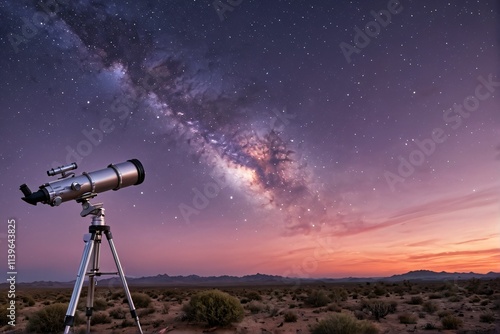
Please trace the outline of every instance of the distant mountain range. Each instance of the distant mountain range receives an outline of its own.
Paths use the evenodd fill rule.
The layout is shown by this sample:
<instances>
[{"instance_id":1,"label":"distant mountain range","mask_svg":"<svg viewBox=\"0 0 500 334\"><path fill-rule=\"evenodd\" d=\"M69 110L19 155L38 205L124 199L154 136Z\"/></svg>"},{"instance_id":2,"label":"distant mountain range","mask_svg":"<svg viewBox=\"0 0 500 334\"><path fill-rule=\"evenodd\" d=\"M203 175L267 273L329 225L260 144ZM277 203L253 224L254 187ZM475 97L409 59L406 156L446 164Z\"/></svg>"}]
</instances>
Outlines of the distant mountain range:
<instances>
[{"instance_id":1,"label":"distant mountain range","mask_svg":"<svg viewBox=\"0 0 500 334\"><path fill-rule=\"evenodd\" d=\"M315 284L328 283L371 282L386 281L384 282L416 281L436 281L467 280L472 278L483 279L489 279L500 278L500 273L490 272L486 274L479 274L471 272L467 273L459 273L437 272L426 270L417 270L403 274L386 277L381 277L359 278L355 277L341 278L336 279L332 278L320 278L316 279L308 278L293 278L271 275L259 274L243 276L244 277L230 276L216 276L204 277L196 275L182 276L170 276L166 274L154 276L134 278L135 277L127 277L127 283L131 286L175 286L179 287L228 286L253 286L280 285ZM66 282L38 281L30 283L17 283L18 287L27 286L31 286L52 288L73 286L74 282ZM98 286L121 286L121 282L118 276L109 278L98 280ZM0 288L7 285L7 283L2 283Z\"/></svg>"}]
</instances>

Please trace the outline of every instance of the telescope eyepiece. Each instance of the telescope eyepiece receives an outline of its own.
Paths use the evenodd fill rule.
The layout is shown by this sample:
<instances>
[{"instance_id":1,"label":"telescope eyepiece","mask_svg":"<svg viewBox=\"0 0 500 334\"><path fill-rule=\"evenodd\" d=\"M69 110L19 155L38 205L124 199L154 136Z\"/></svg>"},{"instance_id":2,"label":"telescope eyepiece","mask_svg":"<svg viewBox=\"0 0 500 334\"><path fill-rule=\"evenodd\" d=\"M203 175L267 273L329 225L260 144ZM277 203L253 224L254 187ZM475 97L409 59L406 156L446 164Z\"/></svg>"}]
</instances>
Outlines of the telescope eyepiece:
<instances>
[{"instance_id":1,"label":"telescope eyepiece","mask_svg":"<svg viewBox=\"0 0 500 334\"><path fill-rule=\"evenodd\" d=\"M28 186L26 185L28 184L22 184L20 187L20 189L24 195L26 197L31 195L32 193L32 192Z\"/></svg>"},{"instance_id":2,"label":"telescope eyepiece","mask_svg":"<svg viewBox=\"0 0 500 334\"><path fill-rule=\"evenodd\" d=\"M45 202L49 200L49 196L48 192L44 189L42 188L37 191L33 193L26 184L24 184L20 186L20 190L21 190L25 196L21 199L28 203L32 205L36 205L39 202Z\"/></svg>"}]
</instances>

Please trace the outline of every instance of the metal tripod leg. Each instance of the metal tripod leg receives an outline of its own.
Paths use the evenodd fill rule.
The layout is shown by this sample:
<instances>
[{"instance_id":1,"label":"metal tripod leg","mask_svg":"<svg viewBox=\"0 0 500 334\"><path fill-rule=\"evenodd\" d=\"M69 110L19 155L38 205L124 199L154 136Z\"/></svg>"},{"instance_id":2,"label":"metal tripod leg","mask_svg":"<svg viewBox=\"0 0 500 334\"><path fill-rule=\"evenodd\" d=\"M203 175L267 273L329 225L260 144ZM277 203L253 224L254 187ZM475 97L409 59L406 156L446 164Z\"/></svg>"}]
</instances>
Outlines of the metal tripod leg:
<instances>
[{"instance_id":1,"label":"metal tripod leg","mask_svg":"<svg viewBox=\"0 0 500 334\"><path fill-rule=\"evenodd\" d=\"M118 255L113 242L110 227L105 224L104 219L104 209L102 203L92 204L87 201L92 197L90 193L90 197L86 197L81 200L83 209L80 214L83 218L88 215L92 215L92 223L89 227L89 234L84 235L85 245L73 291L64 322L64 334L69 334L70 329L74 323L76 310L89 262L92 253L92 267L89 273L89 287L86 307L87 325L87 333L90 334L90 323L93 311L95 283L95 276L105 275L110 273L101 273L99 269L100 248L102 239L102 232L104 232L108 240L121 281L126 294L130 309L131 315L136 324L140 334L144 334L143 333L132 299Z\"/></svg>"},{"instance_id":2,"label":"metal tripod leg","mask_svg":"<svg viewBox=\"0 0 500 334\"><path fill-rule=\"evenodd\" d=\"M94 240L94 247L92 255L92 267L88 273L89 277L89 282L87 299L86 310L87 323L87 327L86 333L90 334L91 319L93 312L94 297L95 285L96 285L95 276L99 274L99 268L100 248L102 236L101 231L97 231Z\"/></svg>"},{"instance_id":3,"label":"metal tripod leg","mask_svg":"<svg viewBox=\"0 0 500 334\"><path fill-rule=\"evenodd\" d=\"M113 255L114 260L120 277L122 282L123 287L128 301L131 315L135 322L137 327L138 327L139 333L143 334L143 332L133 302L123 270L112 238L112 234L109 229L104 231Z\"/></svg>"},{"instance_id":4,"label":"metal tripod leg","mask_svg":"<svg viewBox=\"0 0 500 334\"><path fill-rule=\"evenodd\" d=\"M98 227L92 226L88 229L92 232L84 235L85 245L76 280L75 285L64 322L65 328L64 333L69 334L70 329L74 323L74 317L79 298L81 293L87 269L92 255L92 267L89 272L89 284L86 308L87 324L87 333L90 333L90 323L93 311L95 284L95 276L100 275L99 269L100 247L102 236L102 231L104 231L111 249L113 256L129 305L131 315L135 322L140 334L144 334L143 333L131 295L128 286L112 237L109 226L100 226Z\"/></svg>"},{"instance_id":5,"label":"metal tripod leg","mask_svg":"<svg viewBox=\"0 0 500 334\"><path fill-rule=\"evenodd\" d=\"M68 334L71 326L73 326L74 322L74 317L76 309L81 292L85 276L85 272L88 266L90 258L90 254L92 253L94 246L94 241L97 233L90 233L84 235L85 245L81 261L79 267L77 277L65 318L64 323L65 326L64 333Z\"/></svg>"}]
</instances>

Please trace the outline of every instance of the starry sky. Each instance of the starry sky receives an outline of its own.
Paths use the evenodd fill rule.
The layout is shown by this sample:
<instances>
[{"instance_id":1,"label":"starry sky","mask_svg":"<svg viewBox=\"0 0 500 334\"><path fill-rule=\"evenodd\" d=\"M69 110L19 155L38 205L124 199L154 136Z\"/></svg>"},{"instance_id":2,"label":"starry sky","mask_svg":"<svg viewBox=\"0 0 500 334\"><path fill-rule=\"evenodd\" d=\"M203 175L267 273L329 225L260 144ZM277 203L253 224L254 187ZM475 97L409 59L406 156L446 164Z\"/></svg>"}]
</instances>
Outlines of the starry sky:
<instances>
[{"instance_id":1,"label":"starry sky","mask_svg":"<svg viewBox=\"0 0 500 334\"><path fill-rule=\"evenodd\" d=\"M420 1L342 1L170 0L160 1L78 0L4 1L0 5L0 135L2 140L0 158L1 262L7 263L7 219L15 219L18 281L74 280L91 218L80 218L81 205L72 200L57 207L24 204L19 186L26 182L33 190L57 178L46 176L49 169L76 161L76 176L134 158L141 161L147 174L143 184L98 194L92 202L102 202L126 275L136 277L160 274L179 275L245 275L259 273L296 277L388 276L418 269L483 273L500 270L500 190L500 102L500 4L494 0ZM105 243L101 255L102 270L115 266Z\"/></svg>"}]
</instances>

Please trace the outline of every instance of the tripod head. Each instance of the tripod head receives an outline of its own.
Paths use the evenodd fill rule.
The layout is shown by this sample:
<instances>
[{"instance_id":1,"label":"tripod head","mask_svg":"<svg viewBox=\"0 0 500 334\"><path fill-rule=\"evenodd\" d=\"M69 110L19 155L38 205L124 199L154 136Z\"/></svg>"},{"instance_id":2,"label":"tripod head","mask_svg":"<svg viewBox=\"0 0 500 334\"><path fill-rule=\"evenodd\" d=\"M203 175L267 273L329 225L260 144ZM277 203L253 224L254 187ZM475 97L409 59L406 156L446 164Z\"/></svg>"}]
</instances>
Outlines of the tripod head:
<instances>
[{"instance_id":1,"label":"tripod head","mask_svg":"<svg viewBox=\"0 0 500 334\"><path fill-rule=\"evenodd\" d=\"M92 225L105 225L104 218L105 214L104 213L103 203L99 203L93 204L88 201L98 195L95 193L88 193L83 195L75 201L82 204L82 210L80 214L81 217L85 217L92 214Z\"/></svg>"}]
</instances>

